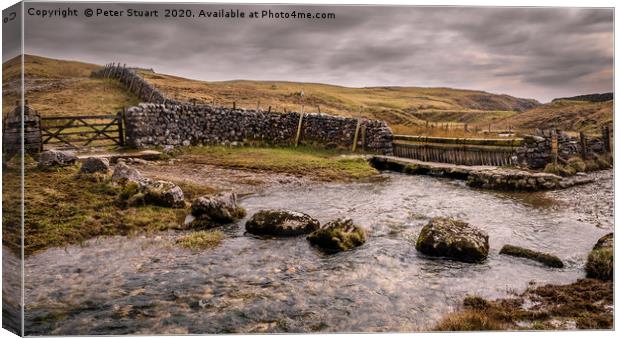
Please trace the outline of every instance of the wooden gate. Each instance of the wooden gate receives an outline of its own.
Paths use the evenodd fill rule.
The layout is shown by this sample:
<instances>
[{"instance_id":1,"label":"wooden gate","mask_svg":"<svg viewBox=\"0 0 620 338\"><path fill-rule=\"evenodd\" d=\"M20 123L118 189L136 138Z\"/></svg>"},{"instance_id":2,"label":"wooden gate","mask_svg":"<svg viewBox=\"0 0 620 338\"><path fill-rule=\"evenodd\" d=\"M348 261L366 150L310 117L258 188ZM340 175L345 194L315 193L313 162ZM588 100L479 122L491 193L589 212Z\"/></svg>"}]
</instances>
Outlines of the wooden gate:
<instances>
[{"instance_id":1,"label":"wooden gate","mask_svg":"<svg viewBox=\"0 0 620 338\"><path fill-rule=\"evenodd\" d=\"M52 145L56 148L77 148L89 146L108 146L113 145L124 146L125 142L125 136L123 130L123 114L120 112L114 115L61 116L41 117L41 133L43 145Z\"/></svg>"}]
</instances>

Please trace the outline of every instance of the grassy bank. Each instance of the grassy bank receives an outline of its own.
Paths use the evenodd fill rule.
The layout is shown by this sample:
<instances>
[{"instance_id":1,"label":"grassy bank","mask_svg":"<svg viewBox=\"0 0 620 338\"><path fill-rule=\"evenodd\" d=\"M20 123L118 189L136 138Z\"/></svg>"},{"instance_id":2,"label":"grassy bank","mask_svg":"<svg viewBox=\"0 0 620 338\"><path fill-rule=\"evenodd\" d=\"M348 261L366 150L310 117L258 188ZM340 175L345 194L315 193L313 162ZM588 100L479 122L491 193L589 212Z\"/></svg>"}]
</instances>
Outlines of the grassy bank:
<instances>
[{"instance_id":1,"label":"grassy bank","mask_svg":"<svg viewBox=\"0 0 620 338\"><path fill-rule=\"evenodd\" d=\"M289 147L217 147L192 147L184 149L185 160L200 164L208 164L241 169L270 171L280 173L286 173L301 176L309 176L323 180L353 180L367 178L375 175L379 172L370 166L364 159L340 156L344 154L337 150L329 150L311 147L301 146L297 148Z\"/></svg>"},{"instance_id":2,"label":"grassy bank","mask_svg":"<svg viewBox=\"0 0 620 338\"><path fill-rule=\"evenodd\" d=\"M544 330L567 329L610 329L613 325L613 282L590 279L583 279L568 285L546 285L529 289L517 297L490 301L477 297L468 297L464 299L462 309L446 316L433 329L437 331L468 331L491 330Z\"/></svg>"},{"instance_id":3,"label":"grassy bank","mask_svg":"<svg viewBox=\"0 0 620 338\"><path fill-rule=\"evenodd\" d=\"M106 235L130 235L142 232L151 232L178 228L187 211L183 209L172 209L149 205L125 208L117 201L122 188L112 184L108 177L79 175L77 166L53 171L43 171L36 169L28 169L25 174L25 251L27 255L51 247L78 243L97 236ZM200 194L212 193L213 189L209 187L185 186L186 201ZM7 189L17 184L17 172L6 169L3 178ZM14 222L18 214L10 213L4 216L3 222ZM4 235L13 236L5 231Z\"/></svg>"}]
</instances>

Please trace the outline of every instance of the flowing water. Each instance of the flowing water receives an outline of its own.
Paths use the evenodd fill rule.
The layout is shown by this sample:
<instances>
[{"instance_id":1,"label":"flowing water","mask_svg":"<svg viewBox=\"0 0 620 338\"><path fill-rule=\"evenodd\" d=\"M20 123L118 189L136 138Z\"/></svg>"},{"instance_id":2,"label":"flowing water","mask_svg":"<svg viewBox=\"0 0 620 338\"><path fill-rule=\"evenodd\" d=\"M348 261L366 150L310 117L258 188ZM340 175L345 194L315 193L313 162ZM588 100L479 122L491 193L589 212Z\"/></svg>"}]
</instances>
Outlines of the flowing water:
<instances>
[{"instance_id":1,"label":"flowing water","mask_svg":"<svg viewBox=\"0 0 620 338\"><path fill-rule=\"evenodd\" d=\"M583 268L588 252L599 237L613 230L613 192L612 171L596 173L597 183L549 193L501 193L471 189L460 182L437 178L384 173L382 181L350 184L334 183L278 187L240 200L250 215L261 208L288 208L305 212L325 222L338 217L349 217L369 230L368 242L357 250L331 255L324 254L309 245L305 238L261 239L244 233L244 221L223 227L225 238L218 248L195 252L175 247L174 242L183 232L168 232L150 236L98 238L80 246L50 249L26 259L26 327L30 334L220 333L225 332L287 332L336 331L342 332L411 331L428 329L440 317L457 306L466 294L497 298L523 291L532 280L538 283L569 283L584 276ZM425 257L415 250L414 243L423 225L434 216L456 217L486 230L490 238L490 255L483 264L471 264ZM552 269L528 260L500 255L499 250L506 243L555 254L565 261L565 269Z\"/></svg>"}]
</instances>

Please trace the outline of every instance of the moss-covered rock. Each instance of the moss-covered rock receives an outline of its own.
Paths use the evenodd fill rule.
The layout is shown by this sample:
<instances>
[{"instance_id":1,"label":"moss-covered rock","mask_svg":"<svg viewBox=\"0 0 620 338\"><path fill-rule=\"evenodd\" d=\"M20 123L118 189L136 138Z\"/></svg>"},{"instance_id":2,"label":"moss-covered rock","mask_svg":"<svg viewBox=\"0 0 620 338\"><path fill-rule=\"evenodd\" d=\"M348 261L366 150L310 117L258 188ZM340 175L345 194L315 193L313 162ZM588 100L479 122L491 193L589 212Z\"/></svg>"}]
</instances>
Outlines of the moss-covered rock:
<instances>
[{"instance_id":1,"label":"moss-covered rock","mask_svg":"<svg viewBox=\"0 0 620 338\"><path fill-rule=\"evenodd\" d=\"M141 173L136 169L127 165L123 162L118 162L115 166L113 171L112 180L119 183L124 184L128 182L139 182L145 179Z\"/></svg>"},{"instance_id":2,"label":"moss-covered rock","mask_svg":"<svg viewBox=\"0 0 620 338\"><path fill-rule=\"evenodd\" d=\"M251 217L245 224L246 230L250 233L257 235L282 236L295 236L310 233L320 228L320 222L304 213L287 210L260 210Z\"/></svg>"},{"instance_id":3,"label":"moss-covered rock","mask_svg":"<svg viewBox=\"0 0 620 338\"><path fill-rule=\"evenodd\" d=\"M504 245L500 251L500 254L508 255L518 257L530 259L541 263L547 266L557 268L563 268L564 266L563 262L557 257L549 254L543 253L520 247L511 245Z\"/></svg>"},{"instance_id":4,"label":"moss-covered rock","mask_svg":"<svg viewBox=\"0 0 620 338\"><path fill-rule=\"evenodd\" d=\"M225 192L212 196L202 196L193 201L191 208L191 213L186 223L192 228L210 228L224 224L231 223L245 216L245 210L238 205L236 193L230 192Z\"/></svg>"},{"instance_id":5,"label":"moss-covered rock","mask_svg":"<svg viewBox=\"0 0 620 338\"><path fill-rule=\"evenodd\" d=\"M127 206L155 205L164 207L175 208L181 208L185 207L184 194L180 187L171 182L165 181L154 181L147 178L143 178L138 181L130 180L123 180L123 186L118 199L121 204Z\"/></svg>"},{"instance_id":6,"label":"moss-covered rock","mask_svg":"<svg viewBox=\"0 0 620 338\"><path fill-rule=\"evenodd\" d=\"M462 221L446 218L438 217L432 219L422 230L416 242L416 249L421 253L432 256L439 256L466 262L478 262L487 258L489 249L488 235L483 231Z\"/></svg>"},{"instance_id":7,"label":"moss-covered rock","mask_svg":"<svg viewBox=\"0 0 620 338\"><path fill-rule=\"evenodd\" d=\"M613 233L609 233L598 240L593 249L588 256L586 267L586 271L587 277L603 280L613 280Z\"/></svg>"},{"instance_id":8,"label":"moss-covered rock","mask_svg":"<svg viewBox=\"0 0 620 338\"><path fill-rule=\"evenodd\" d=\"M183 190L174 183L166 181L152 181L145 185L144 192L144 199L145 203L160 206L174 208L183 208L185 205Z\"/></svg>"},{"instance_id":9,"label":"moss-covered rock","mask_svg":"<svg viewBox=\"0 0 620 338\"><path fill-rule=\"evenodd\" d=\"M307 238L310 243L329 253L334 253L353 249L360 246L366 242L366 233L364 229L357 225L350 219L336 219L322 226L317 230L311 233Z\"/></svg>"}]
</instances>

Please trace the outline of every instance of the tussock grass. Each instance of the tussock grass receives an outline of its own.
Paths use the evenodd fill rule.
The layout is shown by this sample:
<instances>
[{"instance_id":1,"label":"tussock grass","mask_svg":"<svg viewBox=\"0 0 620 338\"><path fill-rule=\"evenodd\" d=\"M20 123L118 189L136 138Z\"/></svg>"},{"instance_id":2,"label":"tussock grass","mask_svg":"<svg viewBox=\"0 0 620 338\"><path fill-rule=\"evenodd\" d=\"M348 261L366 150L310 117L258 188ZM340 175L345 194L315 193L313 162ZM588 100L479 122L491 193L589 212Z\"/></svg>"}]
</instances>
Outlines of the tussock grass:
<instances>
[{"instance_id":1,"label":"tussock grass","mask_svg":"<svg viewBox=\"0 0 620 338\"><path fill-rule=\"evenodd\" d=\"M263 170L281 173L286 173L301 176L310 176L325 180L352 180L366 178L376 175L378 171L370 166L363 158L339 156L343 154L337 150L329 150L305 146L301 146L297 148L289 147L216 147L194 147L186 148L184 152L192 156L194 162L199 163L254 170Z\"/></svg>"},{"instance_id":2,"label":"tussock grass","mask_svg":"<svg viewBox=\"0 0 620 338\"><path fill-rule=\"evenodd\" d=\"M222 231L216 230L211 230L209 231L199 231L183 236L178 239L176 243L180 246L184 248L195 250L202 250L215 247L219 245L223 239L224 235Z\"/></svg>"},{"instance_id":3,"label":"tussock grass","mask_svg":"<svg viewBox=\"0 0 620 338\"><path fill-rule=\"evenodd\" d=\"M505 324L491 317L485 312L477 310L469 310L456 313L453 315L445 318L438 323L434 329L436 331L474 331L497 330L501 330L505 329Z\"/></svg>"}]
</instances>

